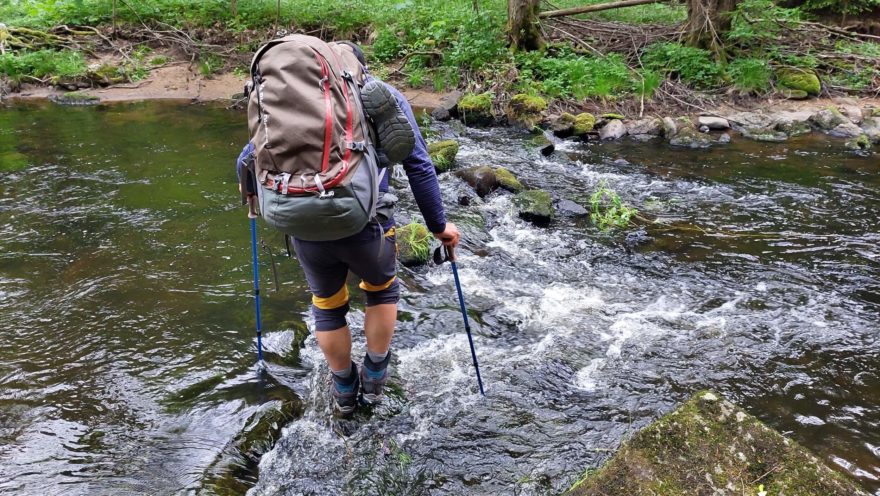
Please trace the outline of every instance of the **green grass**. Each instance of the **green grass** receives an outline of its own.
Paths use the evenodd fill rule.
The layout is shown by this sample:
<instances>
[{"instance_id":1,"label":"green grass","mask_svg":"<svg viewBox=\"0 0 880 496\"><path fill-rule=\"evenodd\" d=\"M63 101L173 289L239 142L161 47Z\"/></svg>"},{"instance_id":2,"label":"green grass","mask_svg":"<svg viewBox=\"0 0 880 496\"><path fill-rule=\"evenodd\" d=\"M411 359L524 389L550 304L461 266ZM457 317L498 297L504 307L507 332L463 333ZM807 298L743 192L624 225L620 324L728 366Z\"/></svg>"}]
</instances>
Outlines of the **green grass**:
<instances>
[{"instance_id":1,"label":"green grass","mask_svg":"<svg viewBox=\"0 0 880 496\"><path fill-rule=\"evenodd\" d=\"M685 21L687 16L686 8L680 4L649 4L580 15L581 18L597 19L637 24L675 24ZM609 0L558 0L552 4L560 9L604 3L608 3Z\"/></svg>"},{"instance_id":2,"label":"green grass","mask_svg":"<svg viewBox=\"0 0 880 496\"><path fill-rule=\"evenodd\" d=\"M733 61L728 67L728 73L731 77L736 88L742 92L751 93L756 93L765 92L771 88L772 69L766 60L751 58L741 58Z\"/></svg>"},{"instance_id":3,"label":"green grass","mask_svg":"<svg viewBox=\"0 0 880 496\"><path fill-rule=\"evenodd\" d=\"M40 79L48 78L56 80L84 76L87 72L87 65L80 51L64 50L59 51L49 50L39 50L37 51L17 53L9 52L0 56L0 73L16 81L29 77Z\"/></svg>"}]
</instances>

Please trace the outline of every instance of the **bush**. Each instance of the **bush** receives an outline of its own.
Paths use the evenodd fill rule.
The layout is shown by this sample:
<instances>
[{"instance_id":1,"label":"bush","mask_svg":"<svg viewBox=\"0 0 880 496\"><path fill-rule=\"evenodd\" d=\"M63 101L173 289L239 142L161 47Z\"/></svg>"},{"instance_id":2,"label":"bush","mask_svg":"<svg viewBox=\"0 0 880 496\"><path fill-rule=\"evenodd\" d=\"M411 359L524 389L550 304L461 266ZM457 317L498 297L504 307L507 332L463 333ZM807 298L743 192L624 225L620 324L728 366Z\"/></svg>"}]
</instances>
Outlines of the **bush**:
<instances>
[{"instance_id":1,"label":"bush","mask_svg":"<svg viewBox=\"0 0 880 496\"><path fill-rule=\"evenodd\" d=\"M770 89L772 70L766 60L750 58L744 58L733 61L728 68L728 72L731 77L736 88L744 92L764 92Z\"/></svg>"},{"instance_id":2,"label":"bush","mask_svg":"<svg viewBox=\"0 0 880 496\"><path fill-rule=\"evenodd\" d=\"M722 69L713 59L710 51L670 42L654 43L647 47L642 60L648 69L675 75L682 81L698 88L711 88L719 85L721 81Z\"/></svg>"},{"instance_id":3,"label":"bush","mask_svg":"<svg viewBox=\"0 0 880 496\"><path fill-rule=\"evenodd\" d=\"M836 13L845 14L856 14L875 9L880 8L880 0L808 0L803 4L802 8L806 10L817 11L826 9Z\"/></svg>"}]
</instances>

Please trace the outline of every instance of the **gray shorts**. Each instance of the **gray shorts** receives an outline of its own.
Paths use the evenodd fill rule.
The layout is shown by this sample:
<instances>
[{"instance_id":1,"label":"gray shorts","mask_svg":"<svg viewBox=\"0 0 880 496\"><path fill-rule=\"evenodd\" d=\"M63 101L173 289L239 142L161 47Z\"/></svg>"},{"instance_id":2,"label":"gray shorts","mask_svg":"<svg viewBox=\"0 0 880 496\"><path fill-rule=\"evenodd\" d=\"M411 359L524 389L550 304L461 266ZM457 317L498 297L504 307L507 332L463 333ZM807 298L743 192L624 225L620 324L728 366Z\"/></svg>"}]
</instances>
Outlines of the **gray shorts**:
<instances>
[{"instance_id":1,"label":"gray shorts","mask_svg":"<svg viewBox=\"0 0 880 496\"><path fill-rule=\"evenodd\" d=\"M367 306L398 302L400 291L396 273L396 242L393 225L384 232L377 223L369 223L361 233L340 240L330 241L313 241L293 240L294 247L312 293L312 309L318 332L338 329L347 325L346 316L349 309L349 293L346 283L349 271L362 279L359 287L366 292Z\"/></svg>"}]
</instances>

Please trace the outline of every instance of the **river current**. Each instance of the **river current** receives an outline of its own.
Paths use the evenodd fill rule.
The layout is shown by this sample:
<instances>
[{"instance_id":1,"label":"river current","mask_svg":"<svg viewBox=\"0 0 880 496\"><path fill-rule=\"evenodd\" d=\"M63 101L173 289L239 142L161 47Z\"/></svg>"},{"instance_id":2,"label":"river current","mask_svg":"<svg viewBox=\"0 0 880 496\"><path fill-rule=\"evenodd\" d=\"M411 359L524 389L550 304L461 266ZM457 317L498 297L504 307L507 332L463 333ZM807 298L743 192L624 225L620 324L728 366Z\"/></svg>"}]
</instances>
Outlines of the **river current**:
<instances>
[{"instance_id":1,"label":"river current","mask_svg":"<svg viewBox=\"0 0 880 496\"><path fill-rule=\"evenodd\" d=\"M327 401L328 373L312 336L299 349L294 335L310 324L307 287L297 263L288 259L281 238L262 226L261 271L269 375L261 380L254 374L254 325L248 223L237 196L233 162L246 138L243 113L214 106L143 103L75 108L30 103L0 108L0 470L0 493L21 494L323 494L556 494L611 455L621 440L699 390L716 389L880 496L880 156L851 154L839 142L813 136L773 145L740 140L708 150L675 150L659 143L560 143L552 156L542 157L521 131L434 125L436 134L461 141L457 167L486 164L509 167L525 184L586 206L594 188L605 184L641 212L634 228L602 233L583 218L559 217L546 228L518 218L509 194L501 192L460 204L471 190L451 173L440 176L446 206L465 236L458 263L486 391L484 399L477 390L449 266L402 268L403 295L388 398L383 405L347 420L332 419ZM284 404L289 416L272 449L259 460L235 453L244 432L253 436L260 418ZM403 177L396 175L401 221L420 219ZM355 356L363 354L363 303L354 289Z\"/></svg>"}]
</instances>

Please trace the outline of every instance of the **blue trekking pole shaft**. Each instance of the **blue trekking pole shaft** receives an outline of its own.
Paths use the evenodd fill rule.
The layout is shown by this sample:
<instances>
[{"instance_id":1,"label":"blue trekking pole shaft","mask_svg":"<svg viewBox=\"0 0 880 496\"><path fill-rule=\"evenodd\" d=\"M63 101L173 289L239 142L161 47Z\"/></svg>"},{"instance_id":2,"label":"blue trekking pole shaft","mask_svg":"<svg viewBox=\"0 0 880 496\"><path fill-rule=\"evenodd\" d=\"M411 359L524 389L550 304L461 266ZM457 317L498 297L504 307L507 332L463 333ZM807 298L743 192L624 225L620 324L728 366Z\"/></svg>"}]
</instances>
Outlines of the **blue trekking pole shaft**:
<instances>
[{"instance_id":1,"label":"blue trekking pole shaft","mask_svg":"<svg viewBox=\"0 0 880 496\"><path fill-rule=\"evenodd\" d=\"M256 200L255 195L248 198L249 211L248 215L250 223L252 255L253 277L254 296L255 300L258 364L262 363L263 359L262 354L262 335L261 318L260 295L258 265L257 232L255 204Z\"/></svg>"},{"instance_id":2,"label":"blue trekking pole shaft","mask_svg":"<svg viewBox=\"0 0 880 496\"><path fill-rule=\"evenodd\" d=\"M470 347L473 363L476 373L479 388L481 395L485 396L484 390L476 354L465 303L456 264L453 248L448 247L447 249L451 265L463 320Z\"/></svg>"}]
</instances>

